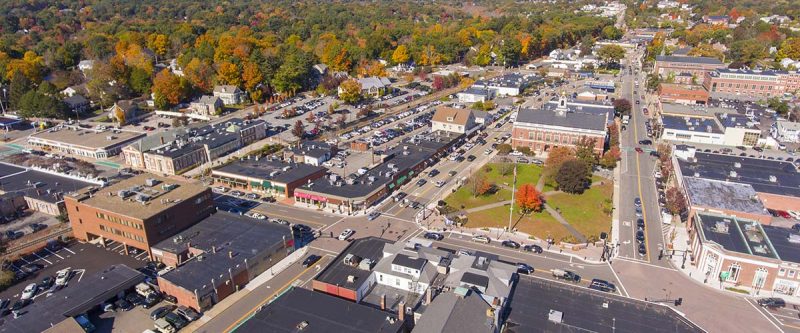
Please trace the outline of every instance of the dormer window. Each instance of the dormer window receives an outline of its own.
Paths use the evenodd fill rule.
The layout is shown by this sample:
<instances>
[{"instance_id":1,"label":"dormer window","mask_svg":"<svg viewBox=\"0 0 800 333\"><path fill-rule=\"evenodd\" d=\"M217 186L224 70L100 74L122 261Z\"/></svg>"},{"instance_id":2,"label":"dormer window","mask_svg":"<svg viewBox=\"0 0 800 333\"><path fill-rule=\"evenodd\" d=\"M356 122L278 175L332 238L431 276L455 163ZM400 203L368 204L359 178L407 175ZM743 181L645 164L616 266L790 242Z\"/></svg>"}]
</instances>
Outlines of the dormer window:
<instances>
[{"instance_id":1,"label":"dormer window","mask_svg":"<svg viewBox=\"0 0 800 333\"><path fill-rule=\"evenodd\" d=\"M447 117L447 121L450 122L454 121L454 118L452 117Z\"/></svg>"}]
</instances>

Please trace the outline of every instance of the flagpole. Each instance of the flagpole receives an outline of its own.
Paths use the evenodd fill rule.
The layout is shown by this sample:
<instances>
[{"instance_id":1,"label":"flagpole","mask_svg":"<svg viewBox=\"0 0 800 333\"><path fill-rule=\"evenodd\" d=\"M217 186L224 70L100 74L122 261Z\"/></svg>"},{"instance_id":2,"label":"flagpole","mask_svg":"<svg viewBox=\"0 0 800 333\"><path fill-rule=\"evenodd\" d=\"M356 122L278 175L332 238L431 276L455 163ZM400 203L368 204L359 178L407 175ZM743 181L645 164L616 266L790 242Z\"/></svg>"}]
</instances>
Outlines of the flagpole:
<instances>
[{"instance_id":1,"label":"flagpole","mask_svg":"<svg viewBox=\"0 0 800 333\"><path fill-rule=\"evenodd\" d=\"M517 174L517 163L515 160L514 165L513 173L512 192L509 219L508 232L511 232L513 215L514 199L516 186Z\"/></svg>"}]
</instances>

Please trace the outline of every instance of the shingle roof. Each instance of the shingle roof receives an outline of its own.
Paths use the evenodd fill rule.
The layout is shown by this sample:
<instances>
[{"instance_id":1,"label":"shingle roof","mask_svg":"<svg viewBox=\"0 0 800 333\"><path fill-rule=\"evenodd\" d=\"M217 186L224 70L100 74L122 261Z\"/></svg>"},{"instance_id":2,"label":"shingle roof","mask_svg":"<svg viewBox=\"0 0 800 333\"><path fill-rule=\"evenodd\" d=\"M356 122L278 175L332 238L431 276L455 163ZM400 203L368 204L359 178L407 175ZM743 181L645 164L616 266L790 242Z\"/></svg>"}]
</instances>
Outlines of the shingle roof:
<instances>
[{"instance_id":1,"label":"shingle roof","mask_svg":"<svg viewBox=\"0 0 800 333\"><path fill-rule=\"evenodd\" d=\"M437 108L437 109L432 118L432 121L437 122L447 123L461 125L466 126L471 115L472 115L471 110L467 109L458 109L450 107L441 106Z\"/></svg>"},{"instance_id":2,"label":"shingle roof","mask_svg":"<svg viewBox=\"0 0 800 333\"><path fill-rule=\"evenodd\" d=\"M688 63L692 63L709 64L724 65L721 61L715 58L707 57L680 56L662 56L658 55L660 56L656 56L656 61L675 62Z\"/></svg>"}]
</instances>

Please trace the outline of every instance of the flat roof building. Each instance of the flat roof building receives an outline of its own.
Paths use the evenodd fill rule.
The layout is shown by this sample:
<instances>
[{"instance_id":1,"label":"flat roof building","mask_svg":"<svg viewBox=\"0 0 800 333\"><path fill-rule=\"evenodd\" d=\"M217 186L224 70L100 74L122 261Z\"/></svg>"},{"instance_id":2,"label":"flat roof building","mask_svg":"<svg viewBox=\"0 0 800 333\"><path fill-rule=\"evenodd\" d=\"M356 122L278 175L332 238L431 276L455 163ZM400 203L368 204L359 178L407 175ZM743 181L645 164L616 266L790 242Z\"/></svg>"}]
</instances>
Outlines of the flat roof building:
<instances>
[{"instance_id":1,"label":"flat roof building","mask_svg":"<svg viewBox=\"0 0 800 333\"><path fill-rule=\"evenodd\" d=\"M105 159L119 154L123 147L146 135L145 133L130 131L126 130L85 128L78 125L70 125L62 124L43 131L32 134L28 137L27 143L31 147L45 151L78 156L94 159Z\"/></svg>"},{"instance_id":2,"label":"flat roof building","mask_svg":"<svg viewBox=\"0 0 800 333\"><path fill-rule=\"evenodd\" d=\"M226 297L242 288L254 278L268 269L294 251L294 241L291 230L288 226L272 223L267 223L245 216L223 212L217 212L168 239L162 241L152 247L152 254L154 259L176 268L158 277L159 286L161 291L176 297L179 304L191 307L199 311L206 310Z\"/></svg>"},{"instance_id":3,"label":"flat roof building","mask_svg":"<svg viewBox=\"0 0 800 333\"><path fill-rule=\"evenodd\" d=\"M145 174L141 174L101 189L88 189L76 192L65 197L66 208L75 238L84 241L97 241L104 245L109 239L122 244L127 252L131 246L137 251L150 251L151 246L175 234L205 218L215 211L210 188L198 184Z\"/></svg>"},{"instance_id":4,"label":"flat roof building","mask_svg":"<svg viewBox=\"0 0 800 333\"><path fill-rule=\"evenodd\" d=\"M724 144L724 132L714 118L691 116L678 116L663 114L661 116L661 123L663 126L662 139L667 140L680 142L710 144L720 145Z\"/></svg>"},{"instance_id":5,"label":"flat roof building","mask_svg":"<svg viewBox=\"0 0 800 333\"><path fill-rule=\"evenodd\" d=\"M284 294L265 306L237 328L235 332L242 333L279 332L292 333L296 332L329 333L349 332L360 333L398 333L410 330L409 326L395 314L384 312L368 306L353 303L323 293L311 291L301 288L293 288Z\"/></svg>"},{"instance_id":6,"label":"flat roof building","mask_svg":"<svg viewBox=\"0 0 800 333\"><path fill-rule=\"evenodd\" d=\"M56 216L65 212L64 196L89 187L101 187L103 183L99 181L73 176L62 175L52 172L17 166L0 162L0 193L19 193L23 195L29 209Z\"/></svg>"},{"instance_id":7,"label":"flat roof building","mask_svg":"<svg viewBox=\"0 0 800 333\"><path fill-rule=\"evenodd\" d=\"M708 104L709 95L708 91L701 85L685 84L680 84L660 83L658 92L661 102L666 103L693 104Z\"/></svg>"},{"instance_id":8,"label":"flat roof building","mask_svg":"<svg viewBox=\"0 0 800 333\"><path fill-rule=\"evenodd\" d=\"M301 163L289 163L277 160L270 160L266 158L255 158L253 159L239 160L212 170L211 175L215 183L235 189L241 189L258 193L288 198L293 197L295 188L325 176L328 170L324 167Z\"/></svg>"},{"instance_id":9,"label":"flat roof building","mask_svg":"<svg viewBox=\"0 0 800 333\"><path fill-rule=\"evenodd\" d=\"M312 286L314 290L356 302L360 302L375 282L372 270L377 262L383 258L384 247L390 244L388 240L375 237L369 237L355 240L344 250L325 268L312 280Z\"/></svg>"},{"instance_id":10,"label":"flat roof building","mask_svg":"<svg viewBox=\"0 0 800 333\"><path fill-rule=\"evenodd\" d=\"M704 78L706 73L725 66L722 62L715 58L707 57L679 56L662 56L656 56L654 72L663 78L666 78L671 75L677 75L685 73L694 78L697 82L701 82Z\"/></svg>"},{"instance_id":11,"label":"flat roof building","mask_svg":"<svg viewBox=\"0 0 800 333\"><path fill-rule=\"evenodd\" d=\"M689 217L693 216L695 211L707 211L720 212L727 215L736 216L756 220L763 224L771 224L772 217L762 203L757 194L751 185L724 181L684 176L680 182L684 187L690 210ZM691 229L691 219L689 226Z\"/></svg>"}]
</instances>

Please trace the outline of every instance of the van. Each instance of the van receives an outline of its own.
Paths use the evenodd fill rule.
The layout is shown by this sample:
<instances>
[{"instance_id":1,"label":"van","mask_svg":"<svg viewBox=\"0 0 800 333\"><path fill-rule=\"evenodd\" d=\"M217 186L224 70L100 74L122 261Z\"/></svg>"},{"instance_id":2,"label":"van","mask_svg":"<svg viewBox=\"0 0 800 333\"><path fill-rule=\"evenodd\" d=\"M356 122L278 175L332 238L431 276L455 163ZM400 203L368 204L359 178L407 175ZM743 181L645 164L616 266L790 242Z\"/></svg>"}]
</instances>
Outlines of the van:
<instances>
[{"instance_id":1,"label":"van","mask_svg":"<svg viewBox=\"0 0 800 333\"><path fill-rule=\"evenodd\" d=\"M146 298L146 297L154 292L153 290L148 284L144 283L140 283L136 285L135 289L137 294L141 295L141 296Z\"/></svg>"},{"instance_id":2,"label":"van","mask_svg":"<svg viewBox=\"0 0 800 333\"><path fill-rule=\"evenodd\" d=\"M175 333L175 328L168 322L163 318L159 318L154 322L154 326L157 331L163 333Z\"/></svg>"}]
</instances>

